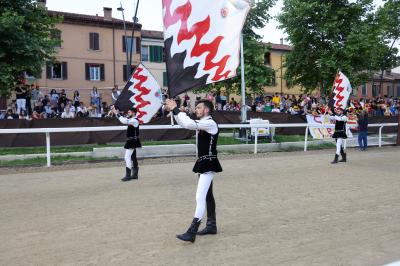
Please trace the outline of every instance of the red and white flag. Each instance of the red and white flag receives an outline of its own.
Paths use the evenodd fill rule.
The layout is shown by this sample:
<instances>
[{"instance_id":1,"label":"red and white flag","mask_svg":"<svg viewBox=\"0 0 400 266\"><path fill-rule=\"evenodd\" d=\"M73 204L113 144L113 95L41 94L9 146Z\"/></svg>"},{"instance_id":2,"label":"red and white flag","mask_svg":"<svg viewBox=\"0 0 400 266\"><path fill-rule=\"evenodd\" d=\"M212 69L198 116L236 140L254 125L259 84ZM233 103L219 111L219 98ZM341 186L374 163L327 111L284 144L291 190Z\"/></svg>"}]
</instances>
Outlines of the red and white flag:
<instances>
[{"instance_id":1,"label":"red and white flag","mask_svg":"<svg viewBox=\"0 0 400 266\"><path fill-rule=\"evenodd\" d=\"M174 96L191 89L227 79L236 76L236 70L239 64L240 35L247 15L250 8L249 2L244 0L163 0L163 14L165 47L167 70L170 95Z\"/></svg>"},{"instance_id":2,"label":"red and white flag","mask_svg":"<svg viewBox=\"0 0 400 266\"><path fill-rule=\"evenodd\" d=\"M340 108L345 109L347 106L350 95L352 91L352 88L349 80L343 73L339 71L336 76L335 79L333 87L332 96L332 108Z\"/></svg>"},{"instance_id":3,"label":"red and white flag","mask_svg":"<svg viewBox=\"0 0 400 266\"><path fill-rule=\"evenodd\" d=\"M119 110L126 111L130 108L134 107L137 111L137 118L141 124L149 122L154 116L162 106L162 95L160 86L150 72L146 68L143 64L139 64L133 73L129 81L128 81L116 102L115 105Z\"/></svg>"}]
</instances>

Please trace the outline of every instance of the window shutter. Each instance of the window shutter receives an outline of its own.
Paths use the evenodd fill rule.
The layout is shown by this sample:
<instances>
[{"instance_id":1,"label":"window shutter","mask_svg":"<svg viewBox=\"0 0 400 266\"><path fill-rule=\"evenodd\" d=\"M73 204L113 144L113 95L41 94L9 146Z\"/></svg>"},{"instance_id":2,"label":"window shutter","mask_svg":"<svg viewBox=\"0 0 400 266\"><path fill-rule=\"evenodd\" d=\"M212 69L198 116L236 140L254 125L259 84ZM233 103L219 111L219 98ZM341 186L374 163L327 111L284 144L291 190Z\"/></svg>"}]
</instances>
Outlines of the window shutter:
<instances>
[{"instance_id":1,"label":"window shutter","mask_svg":"<svg viewBox=\"0 0 400 266\"><path fill-rule=\"evenodd\" d=\"M85 74L86 80L90 80L90 65L89 63L85 63Z\"/></svg>"},{"instance_id":2,"label":"window shutter","mask_svg":"<svg viewBox=\"0 0 400 266\"><path fill-rule=\"evenodd\" d=\"M154 53L154 46L149 46L150 58L150 62L154 62L155 59L154 56L155 58Z\"/></svg>"},{"instance_id":3,"label":"window shutter","mask_svg":"<svg viewBox=\"0 0 400 266\"><path fill-rule=\"evenodd\" d=\"M104 64L100 64L100 80L103 81L105 80L105 66Z\"/></svg>"},{"instance_id":4,"label":"window shutter","mask_svg":"<svg viewBox=\"0 0 400 266\"><path fill-rule=\"evenodd\" d=\"M99 50L99 33L94 33L94 50Z\"/></svg>"},{"instance_id":5,"label":"window shutter","mask_svg":"<svg viewBox=\"0 0 400 266\"><path fill-rule=\"evenodd\" d=\"M168 79L167 72L163 72L163 86L168 86Z\"/></svg>"},{"instance_id":6,"label":"window shutter","mask_svg":"<svg viewBox=\"0 0 400 266\"><path fill-rule=\"evenodd\" d=\"M122 36L123 51L124 52L126 52L126 40L125 36Z\"/></svg>"},{"instance_id":7,"label":"window shutter","mask_svg":"<svg viewBox=\"0 0 400 266\"><path fill-rule=\"evenodd\" d=\"M51 62L47 62L46 65L46 75L47 79L51 79L52 77L52 71L51 66L52 66Z\"/></svg>"},{"instance_id":8,"label":"window shutter","mask_svg":"<svg viewBox=\"0 0 400 266\"><path fill-rule=\"evenodd\" d=\"M140 37L136 37L136 53L139 54L141 53L141 42L140 44L141 39Z\"/></svg>"},{"instance_id":9,"label":"window shutter","mask_svg":"<svg viewBox=\"0 0 400 266\"><path fill-rule=\"evenodd\" d=\"M67 80L68 79L68 75L67 62L62 62L62 78L63 80Z\"/></svg>"},{"instance_id":10,"label":"window shutter","mask_svg":"<svg viewBox=\"0 0 400 266\"><path fill-rule=\"evenodd\" d=\"M94 50L94 33L89 33L89 48L92 50Z\"/></svg>"}]
</instances>

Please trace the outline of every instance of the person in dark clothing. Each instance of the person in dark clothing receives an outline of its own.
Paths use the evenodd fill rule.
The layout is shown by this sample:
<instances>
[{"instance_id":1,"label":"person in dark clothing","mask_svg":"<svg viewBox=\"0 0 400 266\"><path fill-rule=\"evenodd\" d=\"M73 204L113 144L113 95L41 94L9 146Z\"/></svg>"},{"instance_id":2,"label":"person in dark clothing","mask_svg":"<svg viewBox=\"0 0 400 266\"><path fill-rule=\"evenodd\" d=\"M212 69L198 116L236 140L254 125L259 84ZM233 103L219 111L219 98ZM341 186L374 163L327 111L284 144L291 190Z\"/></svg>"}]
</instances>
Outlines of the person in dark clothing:
<instances>
[{"instance_id":1,"label":"person in dark clothing","mask_svg":"<svg viewBox=\"0 0 400 266\"><path fill-rule=\"evenodd\" d=\"M212 189L213 180L215 173L222 172L222 168L217 157L217 146L219 131L218 125L210 115L214 108L212 103L208 100L198 100L196 106L196 115L199 120L193 120L184 112L182 112L178 109L177 104L174 100L166 100L166 109L173 112L174 117L178 124L184 128L196 131L198 158L194 166L193 171L199 175L196 197L196 208L193 220L187 232L176 236L179 240L194 242L197 234L202 235L213 234L217 233L215 206L215 202ZM207 207L207 222L205 228L198 233L198 229Z\"/></svg>"},{"instance_id":2,"label":"person in dark clothing","mask_svg":"<svg viewBox=\"0 0 400 266\"><path fill-rule=\"evenodd\" d=\"M363 151L365 151L367 147L367 143L368 125L368 114L366 110L362 110L362 111L358 116L358 121L357 119L359 130L358 141L360 150Z\"/></svg>"},{"instance_id":3,"label":"person in dark clothing","mask_svg":"<svg viewBox=\"0 0 400 266\"><path fill-rule=\"evenodd\" d=\"M134 108L129 109L126 117L120 115L118 110L113 106L111 110L117 117L122 124L128 125L127 130L127 140L124 146L125 152L126 171L126 175L121 180L124 182L134 179L138 179L138 163L136 155L136 149L142 147L139 137L139 122L136 116L137 110Z\"/></svg>"},{"instance_id":4,"label":"person in dark clothing","mask_svg":"<svg viewBox=\"0 0 400 266\"><path fill-rule=\"evenodd\" d=\"M334 159L334 161L332 161L332 164L335 164L339 162L345 162L347 161L346 148L346 142L347 136L346 131L347 129L346 124L348 119L346 115L344 114L344 110L341 108L335 108L334 112L335 110L334 116L333 114L329 109L330 119L335 120L335 126L334 133L332 136L332 138L336 139L336 151ZM338 162L339 155L343 158L339 161Z\"/></svg>"}]
</instances>

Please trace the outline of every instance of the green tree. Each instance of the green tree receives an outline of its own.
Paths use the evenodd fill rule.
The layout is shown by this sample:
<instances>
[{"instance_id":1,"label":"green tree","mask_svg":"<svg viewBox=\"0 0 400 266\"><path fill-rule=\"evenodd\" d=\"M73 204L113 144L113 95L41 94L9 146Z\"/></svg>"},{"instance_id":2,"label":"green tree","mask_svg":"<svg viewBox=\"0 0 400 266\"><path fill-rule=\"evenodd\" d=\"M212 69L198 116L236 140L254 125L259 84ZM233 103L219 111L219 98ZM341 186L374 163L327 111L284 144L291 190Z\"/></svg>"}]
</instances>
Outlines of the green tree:
<instances>
[{"instance_id":1,"label":"green tree","mask_svg":"<svg viewBox=\"0 0 400 266\"><path fill-rule=\"evenodd\" d=\"M284 0L284 7L278 18L290 41L293 46L293 50L286 59L286 78L290 84L302 86L307 92L319 87L324 92L330 89L336 73L339 69L345 73L351 81L354 87L371 78L373 72L380 68L380 60L384 54L388 54L388 47L380 36L381 29L373 11L372 0L364 0L350 1L346 0L328 1L311 0L307 1L299 0Z\"/></svg>"},{"instance_id":2,"label":"green tree","mask_svg":"<svg viewBox=\"0 0 400 266\"><path fill-rule=\"evenodd\" d=\"M27 0L0 0L0 95L8 97L23 72L38 76L41 72L41 68L47 60L51 60L56 52L56 48L60 45L60 39L51 38L52 34L56 31L55 24L61 20L57 17L52 17L48 15L46 10L35 1Z\"/></svg>"},{"instance_id":3,"label":"green tree","mask_svg":"<svg viewBox=\"0 0 400 266\"><path fill-rule=\"evenodd\" d=\"M264 92L263 86L271 85L272 80L273 70L264 64L264 56L268 51L268 47L261 42L262 36L258 35L254 30L263 28L268 22L271 17L268 13L268 10L275 4L275 0L261 0L253 3L243 28L244 44L244 52L245 74L246 87L248 92ZM236 77L220 82L209 85L203 88L196 90L198 92L203 92L213 90L219 91L220 89L224 88L229 96L230 93L240 94L241 82L240 75L241 71L240 66L237 71L238 75Z\"/></svg>"}]
</instances>

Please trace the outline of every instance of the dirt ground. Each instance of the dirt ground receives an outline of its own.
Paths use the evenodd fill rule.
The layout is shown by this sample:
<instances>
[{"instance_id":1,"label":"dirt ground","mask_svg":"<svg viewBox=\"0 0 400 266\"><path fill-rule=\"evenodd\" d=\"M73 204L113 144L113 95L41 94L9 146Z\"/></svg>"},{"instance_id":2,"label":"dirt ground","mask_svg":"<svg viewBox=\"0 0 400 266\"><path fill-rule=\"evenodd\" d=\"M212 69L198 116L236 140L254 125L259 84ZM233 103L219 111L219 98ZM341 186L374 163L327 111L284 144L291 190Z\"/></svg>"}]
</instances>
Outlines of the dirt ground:
<instances>
[{"instance_id":1,"label":"dirt ground","mask_svg":"<svg viewBox=\"0 0 400 266\"><path fill-rule=\"evenodd\" d=\"M119 182L124 170L119 163L79 165L63 167L56 167L51 170L29 169L4 171L0 177L0 265L354 265L383 265L400 259L400 148L388 147L361 152L350 149L348 164L330 165L333 150L252 155L241 155L223 156L221 162L225 171L216 176L214 183L219 234L212 236L199 236L194 244L183 243L175 238L175 234L184 232L191 221L195 205L196 176L191 173L193 158L141 161L140 180L126 183Z\"/></svg>"}]
</instances>

